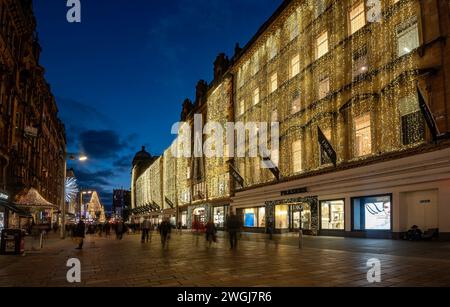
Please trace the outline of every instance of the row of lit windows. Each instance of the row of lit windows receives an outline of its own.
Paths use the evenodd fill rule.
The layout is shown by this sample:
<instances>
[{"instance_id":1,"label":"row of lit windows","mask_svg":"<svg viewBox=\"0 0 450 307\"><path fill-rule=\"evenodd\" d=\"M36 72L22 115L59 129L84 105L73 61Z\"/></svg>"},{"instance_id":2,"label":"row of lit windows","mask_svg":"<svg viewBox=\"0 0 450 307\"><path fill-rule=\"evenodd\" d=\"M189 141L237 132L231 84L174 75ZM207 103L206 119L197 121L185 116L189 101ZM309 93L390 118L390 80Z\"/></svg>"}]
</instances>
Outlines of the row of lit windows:
<instances>
[{"instance_id":1,"label":"row of lit windows","mask_svg":"<svg viewBox=\"0 0 450 307\"><path fill-rule=\"evenodd\" d=\"M397 30L398 52L398 56L402 56L419 47L419 34L417 22L417 18L413 17L405 23L400 26ZM352 75L354 80L363 74L369 71L369 64L367 47L363 47L356 51L352 58ZM325 98L330 92L330 78L327 76L322 76L318 83L317 92L317 97L319 100ZM300 55L297 54L292 57L290 65L290 78L296 77L300 72ZM317 48L320 52L318 53L322 56L322 52L328 52L328 35L326 31L317 41ZM269 85L269 94L274 93L278 88L279 81L277 72L275 72L270 76ZM293 96L292 103L292 113L294 114L301 110L300 101L300 93L296 92ZM253 90L252 104L257 105L261 100L261 95L260 88L258 87ZM241 98L239 105L238 114L243 115L246 109L245 100Z\"/></svg>"}]
</instances>

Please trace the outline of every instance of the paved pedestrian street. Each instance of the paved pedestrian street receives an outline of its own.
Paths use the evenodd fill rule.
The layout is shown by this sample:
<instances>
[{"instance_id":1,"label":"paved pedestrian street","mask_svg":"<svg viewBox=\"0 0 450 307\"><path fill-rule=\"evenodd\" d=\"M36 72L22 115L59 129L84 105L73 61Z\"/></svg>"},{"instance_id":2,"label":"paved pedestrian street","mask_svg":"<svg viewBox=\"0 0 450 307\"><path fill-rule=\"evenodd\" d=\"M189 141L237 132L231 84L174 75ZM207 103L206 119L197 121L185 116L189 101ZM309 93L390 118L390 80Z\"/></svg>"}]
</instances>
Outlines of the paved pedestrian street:
<instances>
[{"instance_id":1,"label":"paved pedestrian street","mask_svg":"<svg viewBox=\"0 0 450 307\"><path fill-rule=\"evenodd\" d=\"M158 237L154 232L152 242L148 244L141 244L139 235L126 235L122 241L89 235L85 242L85 248L81 251L75 250L75 243L69 239L62 241L55 237L48 239L41 251L28 251L25 256L0 256L0 286L80 286L89 287L104 286L111 287L122 286L139 287L143 286L160 287L198 286L202 287L217 286L228 287L247 286L356 286L450 286L450 244L438 242L407 242L401 241L306 237L304 243L304 249L300 250L295 236L276 236L273 241L267 241L263 235L244 234L240 241L237 252L230 250L225 237L221 234L218 243L209 248L205 245L204 238L187 233L181 235L173 234L168 248L163 250ZM66 279L67 270L66 263L69 258L78 258L81 262L81 284L69 284ZM367 280L367 261L372 258L381 260L381 283L370 284Z\"/></svg>"}]
</instances>

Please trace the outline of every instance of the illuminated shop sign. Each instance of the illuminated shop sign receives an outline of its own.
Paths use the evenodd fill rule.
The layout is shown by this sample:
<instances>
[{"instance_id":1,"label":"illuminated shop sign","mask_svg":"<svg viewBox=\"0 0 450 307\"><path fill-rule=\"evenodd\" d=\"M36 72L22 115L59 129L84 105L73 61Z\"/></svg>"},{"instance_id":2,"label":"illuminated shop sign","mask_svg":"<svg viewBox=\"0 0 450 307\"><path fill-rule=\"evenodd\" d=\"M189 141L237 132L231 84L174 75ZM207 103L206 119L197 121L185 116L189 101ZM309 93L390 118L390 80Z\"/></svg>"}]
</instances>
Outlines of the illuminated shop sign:
<instances>
[{"instance_id":1,"label":"illuminated shop sign","mask_svg":"<svg viewBox=\"0 0 450 307\"><path fill-rule=\"evenodd\" d=\"M305 187L301 188L299 188L283 191L281 192L281 196L283 196L299 194L307 193L307 188Z\"/></svg>"}]
</instances>

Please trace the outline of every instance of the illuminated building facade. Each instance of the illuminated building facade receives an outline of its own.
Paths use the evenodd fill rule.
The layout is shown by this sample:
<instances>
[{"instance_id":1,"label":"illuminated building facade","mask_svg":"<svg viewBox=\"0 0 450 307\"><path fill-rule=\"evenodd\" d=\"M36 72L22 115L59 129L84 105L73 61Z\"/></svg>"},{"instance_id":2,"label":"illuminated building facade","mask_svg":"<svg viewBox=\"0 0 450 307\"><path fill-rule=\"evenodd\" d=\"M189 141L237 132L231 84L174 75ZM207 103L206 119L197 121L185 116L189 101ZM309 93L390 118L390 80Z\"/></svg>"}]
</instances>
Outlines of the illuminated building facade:
<instances>
[{"instance_id":1,"label":"illuminated building facade","mask_svg":"<svg viewBox=\"0 0 450 307\"><path fill-rule=\"evenodd\" d=\"M5 190L12 200L21 192L32 187L38 191L40 195L53 204L60 207L64 204L64 174L66 147L65 130L64 126L58 117L58 109L50 88L44 77L44 68L40 65L39 60L41 49L36 34L36 23L32 8L32 2L28 0L0 0L0 149L0 189Z\"/></svg>"},{"instance_id":2,"label":"illuminated building facade","mask_svg":"<svg viewBox=\"0 0 450 307\"><path fill-rule=\"evenodd\" d=\"M270 148L271 161L276 163L279 176L275 177L275 170L262 168L261 157L230 157L230 161L243 179L242 185L231 178L226 158L197 157L177 159L177 183L175 187L179 202L179 217L188 228L196 221L204 222L213 218L216 201L228 213L227 203L241 217L246 230L265 232L270 225L278 232L303 231L307 234L397 238L414 224L425 229L439 228L443 237L450 235L450 206L444 202L450 198L450 142L448 138L450 119L448 112L450 104L450 49L445 42L448 35L450 11L448 1L390 0L380 1L380 14L361 0L286 0L243 49L236 47L235 54L230 61L220 54L215 63L214 80L209 84L203 81L198 83L195 103L185 100L181 119L194 127L195 114L201 114L202 122L280 122L279 148ZM432 130L432 122L426 120L427 111L434 117L439 136Z\"/></svg>"},{"instance_id":3,"label":"illuminated building facade","mask_svg":"<svg viewBox=\"0 0 450 307\"><path fill-rule=\"evenodd\" d=\"M372 19L371 10L363 1L323 1L286 1L245 48L232 66L232 71L235 76L235 112L237 121L280 121L280 149L271 155L279 161L280 181L276 180L270 171L258 167L259 159L237 158L235 164L245 181L245 188L238 190L233 199L233 209L243 216L244 225L249 229L264 230L269 221L278 232L295 231L301 227L305 232L315 234L390 237L396 237L416 224L422 229L439 228L442 233L450 233L448 214L450 209L444 200L450 198L450 182L448 156L450 152L448 139L435 143L419 106L418 85L434 116L441 133L449 132L450 117L447 110L450 105L449 82L449 47L444 43L449 27L449 4L444 1L389 0L381 1L381 15ZM334 149L337 158L334 162L319 143L319 128Z\"/></svg>"}]
</instances>

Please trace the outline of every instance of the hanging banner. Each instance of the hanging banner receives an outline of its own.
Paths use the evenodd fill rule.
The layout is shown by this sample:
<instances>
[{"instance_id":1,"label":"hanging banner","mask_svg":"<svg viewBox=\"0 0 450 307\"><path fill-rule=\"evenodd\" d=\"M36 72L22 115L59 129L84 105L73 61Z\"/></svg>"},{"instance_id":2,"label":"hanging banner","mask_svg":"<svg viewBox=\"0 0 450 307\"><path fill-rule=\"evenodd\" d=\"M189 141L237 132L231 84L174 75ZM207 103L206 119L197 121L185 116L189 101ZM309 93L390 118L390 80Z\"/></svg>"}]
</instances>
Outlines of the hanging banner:
<instances>
[{"instance_id":1,"label":"hanging banner","mask_svg":"<svg viewBox=\"0 0 450 307\"><path fill-rule=\"evenodd\" d=\"M173 209L174 209L174 205L166 196L165 198L165 202Z\"/></svg>"},{"instance_id":2,"label":"hanging banner","mask_svg":"<svg viewBox=\"0 0 450 307\"><path fill-rule=\"evenodd\" d=\"M419 103L420 108L423 115L432 135L434 141L437 141L440 134L439 133L435 119L428 104L427 103L425 98L419 86L417 86L417 91Z\"/></svg>"},{"instance_id":3,"label":"hanging banner","mask_svg":"<svg viewBox=\"0 0 450 307\"><path fill-rule=\"evenodd\" d=\"M270 158L271 157L269 157L262 158L263 161L266 166L272 173L279 182L280 179L280 171L278 167L274 164Z\"/></svg>"},{"instance_id":4,"label":"hanging banner","mask_svg":"<svg viewBox=\"0 0 450 307\"><path fill-rule=\"evenodd\" d=\"M331 160L334 166L336 166L337 162L337 155L335 151L330 143L325 136L319 126L318 128L318 140L321 148L327 155Z\"/></svg>"},{"instance_id":5,"label":"hanging banner","mask_svg":"<svg viewBox=\"0 0 450 307\"><path fill-rule=\"evenodd\" d=\"M243 178L230 162L228 162L230 171L230 174L238 184L242 187L244 187L244 180Z\"/></svg>"}]
</instances>

